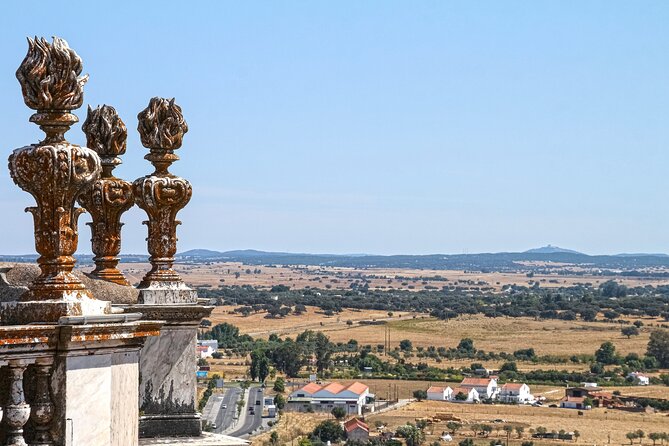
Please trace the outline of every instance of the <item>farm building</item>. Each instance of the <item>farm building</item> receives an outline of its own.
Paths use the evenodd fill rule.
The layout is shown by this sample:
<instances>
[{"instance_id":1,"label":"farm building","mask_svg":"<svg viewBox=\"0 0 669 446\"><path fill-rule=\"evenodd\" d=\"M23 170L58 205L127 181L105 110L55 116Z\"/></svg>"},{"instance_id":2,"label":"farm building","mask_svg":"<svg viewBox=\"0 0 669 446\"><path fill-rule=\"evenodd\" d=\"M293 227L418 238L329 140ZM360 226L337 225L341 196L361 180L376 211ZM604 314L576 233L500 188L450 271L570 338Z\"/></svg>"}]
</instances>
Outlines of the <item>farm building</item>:
<instances>
[{"instance_id":1,"label":"farm building","mask_svg":"<svg viewBox=\"0 0 669 446\"><path fill-rule=\"evenodd\" d=\"M453 395L453 389L448 386L444 387L440 386L430 386L427 391L427 400L443 401L447 401L452 399Z\"/></svg>"},{"instance_id":2,"label":"farm building","mask_svg":"<svg viewBox=\"0 0 669 446\"><path fill-rule=\"evenodd\" d=\"M507 383L502 386L498 396L498 398L501 402L522 404L533 401L534 397L531 393L528 385L523 383Z\"/></svg>"},{"instance_id":3,"label":"farm building","mask_svg":"<svg viewBox=\"0 0 669 446\"><path fill-rule=\"evenodd\" d=\"M347 440L353 442L367 442L369 439L369 429L368 425L357 418L352 418L344 423L344 428Z\"/></svg>"},{"instance_id":4,"label":"farm building","mask_svg":"<svg viewBox=\"0 0 669 446\"><path fill-rule=\"evenodd\" d=\"M580 397L566 396L560 400L560 408L578 409L582 410L588 408L585 404L585 397Z\"/></svg>"},{"instance_id":5,"label":"farm building","mask_svg":"<svg viewBox=\"0 0 669 446\"><path fill-rule=\"evenodd\" d=\"M475 389L480 398L485 398L492 399L496 398L499 391L497 385L497 381L496 377L480 378L467 377L461 382L460 387L471 389Z\"/></svg>"},{"instance_id":6,"label":"farm building","mask_svg":"<svg viewBox=\"0 0 669 446\"><path fill-rule=\"evenodd\" d=\"M374 396L369 391L369 387L362 383L356 382L347 386L334 382L323 386L312 382L298 389L290 394L287 402L286 409L294 411L303 412L313 411L316 412L331 412L334 407L341 407L349 414L362 415L363 406L369 402Z\"/></svg>"},{"instance_id":7,"label":"farm building","mask_svg":"<svg viewBox=\"0 0 669 446\"><path fill-rule=\"evenodd\" d=\"M478 391L474 388L458 387L452 390L452 401L457 402L473 403L480 401L480 397ZM466 399L463 398L466 397Z\"/></svg>"},{"instance_id":8,"label":"farm building","mask_svg":"<svg viewBox=\"0 0 669 446\"><path fill-rule=\"evenodd\" d=\"M645 386L650 384L650 378L647 376L641 373L637 372L633 372L629 374L628 373L627 378L631 380L636 384L641 386Z\"/></svg>"}]
</instances>

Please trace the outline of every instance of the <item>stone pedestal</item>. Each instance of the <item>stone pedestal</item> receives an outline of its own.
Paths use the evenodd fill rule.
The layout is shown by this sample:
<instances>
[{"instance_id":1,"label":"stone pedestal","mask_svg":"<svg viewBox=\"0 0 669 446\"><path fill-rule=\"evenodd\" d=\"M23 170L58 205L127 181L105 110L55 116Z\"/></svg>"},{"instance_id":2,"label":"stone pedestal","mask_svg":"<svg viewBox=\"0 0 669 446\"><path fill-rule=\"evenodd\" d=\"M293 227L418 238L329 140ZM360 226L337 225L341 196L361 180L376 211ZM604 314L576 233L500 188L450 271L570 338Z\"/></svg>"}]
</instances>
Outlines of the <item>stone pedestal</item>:
<instances>
[{"instance_id":1,"label":"stone pedestal","mask_svg":"<svg viewBox=\"0 0 669 446\"><path fill-rule=\"evenodd\" d=\"M123 308L129 312L141 312L145 320L164 321L160 336L147 341L141 351L140 356L139 404L140 412L139 434L141 438L155 437L198 436L202 434L201 417L197 411L196 350L197 331L201 320L210 314L213 308L194 304L171 304L159 305L139 304ZM169 299L165 297L158 300L163 302Z\"/></svg>"},{"instance_id":2,"label":"stone pedestal","mask_svg":"<svg viewBox=\"0 0 669 446\"><path fill-rule=\"evenodd\" d=\"M10 369L22 365L26 373L26 399L22 401L30 410L31 418L43 424L26 425L25 436L29 444L133 446L138 444L138 423L137 390L139 353L147 337L159 335L161 323L157 321L139 321L139 315L109 315L88 317L65 317L56 325L0 326L0 358L8 362ZM13 386L21 392L16 394L19 402L23 399L22 383L16 380ZM0 426L0 439L4 434Z\"/></svg>"}]
</instances>

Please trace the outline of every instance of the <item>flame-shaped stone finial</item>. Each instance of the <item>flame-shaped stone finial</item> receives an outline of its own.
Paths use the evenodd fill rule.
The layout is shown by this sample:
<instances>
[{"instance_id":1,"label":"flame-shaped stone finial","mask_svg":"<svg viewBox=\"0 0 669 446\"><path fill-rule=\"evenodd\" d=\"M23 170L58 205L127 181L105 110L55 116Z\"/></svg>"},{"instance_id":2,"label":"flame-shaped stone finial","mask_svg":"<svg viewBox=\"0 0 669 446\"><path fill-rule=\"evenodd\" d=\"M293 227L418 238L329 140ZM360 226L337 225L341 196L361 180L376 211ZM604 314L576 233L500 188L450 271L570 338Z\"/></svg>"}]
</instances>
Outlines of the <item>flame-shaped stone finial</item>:
<instances>
[{"instance_id":1,"label":"flame-shaped stone finial","mask_svg":"<svg viewBox=\"0 0 669 446\"><path fill-rule=\"evenodd\" d=\"M33 214L35 243L41 274L30 286L19 302L7 303L2 310L3 323L57 322L61 316L105 314L111 312L110 303L95 299L72 271L75 264L74 254L78 243L78 218L84 210L75 206L76 198L100 177L101 160L93 150L69 143L64 135L78 119L71 111L79 107L83 100L83 86L88 76L80 76L82 69L81 58L61 39L54 36L52 44L42 38L28 39L28 53L15 74L21 85L25 104L37 112L30 117L46 134L45 141L16 149L9 157L10 174L15 183L34 197L37 206L26 208Z\"/></svg>"},{"instance_id":2,"label":"flame-shaped stone finial","mask_svg":"<svg viewBox=\"0 0 669 446\"><path fill-rule=\"evenodd\" d=\"M88 223L92 232L92 249L96 266L91 275L97 278L122 285L130 285L117 267L121 248L121 229L123 225L120 220L123 213L130 209L134 203L131 183L115 177L111 171L122 162L118 156L126 152L127 128L113 107L106 105L93 109L89 105L87 118L82 127L87 139L87 145L101 156L103 175L78 197L78 202L92 215L92 222Z\"/></svg>"},{"instance_id":3,"label":"flame-shaped stone finial","mask_svg":"<svg viewBox=\"0 0 669 446\"><path fill-rule=\"evenodd\" d=\"M145 158L155 166L155 173L138 179L132 183L136 204L148 214L148 221L143 222L148 226L148 249L152 268L139 285L140 291L139 302L144 304L165 303L164 298L167 290L172 303L196 303L196 293L187 287L173 268L174 259L177 249L176 226L181 223L176 220L176 215L189 201L192 195L192 187L188 181L168 172L168 166L179 158L172 152L181 146L183 137L188 129L179 106L175 104L174 99L153 98L146 109L138 115L139 120L138 129L143 145L151 150Z\"/></svg>"}]
</instances>

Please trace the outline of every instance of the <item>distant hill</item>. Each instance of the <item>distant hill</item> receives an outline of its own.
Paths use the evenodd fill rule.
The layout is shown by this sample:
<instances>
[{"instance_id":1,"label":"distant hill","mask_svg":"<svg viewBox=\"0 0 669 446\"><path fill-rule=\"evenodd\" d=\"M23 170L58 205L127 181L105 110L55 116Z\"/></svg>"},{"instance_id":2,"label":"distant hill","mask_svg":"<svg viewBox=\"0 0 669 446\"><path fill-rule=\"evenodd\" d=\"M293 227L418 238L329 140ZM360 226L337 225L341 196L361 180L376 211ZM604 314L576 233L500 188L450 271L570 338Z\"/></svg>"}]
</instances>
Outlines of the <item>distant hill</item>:
<instances>
[{"instance_id":1,"label":"distant hill","mask_svg":"<svg viewBox=\"0 0 669 446\"><path fill-rule=\"evenodd\" d=\"M203 249L190 250L177 255L178 261L195 263L217 261L239 262L251 265L298 265L365 268L404 268L421 269L483 271L525 271L529 269L538 270L545 266L528 266L527 262L544 263L548 262L584 265L591 268L610 269L633 271L637 274L639 269L654 267L669 267L669 256L646 254L617 256L613 255L605 255L593 256L566 249L550 246L519 253L503 253L410 255L357 255L315 254L276 252L269 252L254 250L239 250L222 252Z\"/></svg>"},{"instance_id":2,"label":"distant hill","mask_svg":"<svg viewBox=\"0 0 669 446\"><path fill-rule=\"evenodd\" d=\"M543 247L531 249L524 252L526 253L547 254L559 253L582 254L582 253L574 250L566 249L555 246L549 244Z\"/></svg>"}]
</instances>

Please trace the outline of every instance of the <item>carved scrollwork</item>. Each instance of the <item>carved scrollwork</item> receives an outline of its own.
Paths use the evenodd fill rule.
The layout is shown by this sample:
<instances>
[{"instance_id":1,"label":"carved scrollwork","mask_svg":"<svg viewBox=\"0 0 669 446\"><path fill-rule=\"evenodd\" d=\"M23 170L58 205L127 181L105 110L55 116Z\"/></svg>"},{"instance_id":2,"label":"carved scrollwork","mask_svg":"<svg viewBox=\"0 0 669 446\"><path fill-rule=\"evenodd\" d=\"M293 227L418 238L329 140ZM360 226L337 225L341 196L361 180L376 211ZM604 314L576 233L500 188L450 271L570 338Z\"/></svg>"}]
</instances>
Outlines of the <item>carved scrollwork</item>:
<instances>
[{"instance_id":1,"label":"carved scrollwork","mask_svg":"<svg viewBox=\"0 0 669 446\"><path fill-rule=\"evenodd\" d=\"M102 177L96 181L78 197L79 203L91 213L92 249L96 266L92 275L104 280L124 285L130 285L122 274L117 268L121 246L121 229L123 225L120 220L123 213L130 209L134 203L132 185L128 182L115 177L111 171L121 162L117 155L124 154L126 146L127 129L114 108L110 106L104 105L95 109L88 108L87 118L82 128L87 137L87 144L101 156Z\"/></svg>"},{"instance_id":2,"label":"carved scrollwork","mask_svg":"<svg viewBox=\"0 0 669 446\"><path fill-rule=\"evenodd\" d=\"M82 69L81 59L63 40L55 37L50 45L45 39L28 39L29 50L16 74L21 86L26 105L38 111L31 118L47 135L43 142L16 149L9 157L9 171L15 183L34 197L37 205L26 209L33 214L36 250L40 255L38 262L42 273L30 287L30 291L22 296L22 300L70 300L83 297L92 297L78 278L71 273L75 263L73 256L77 248L78 238L78 218L84 210L75 206L76 199L87 187L99 177L101 170L100 158L93 150L71 144L65 140L65 133L78 118L68 112L79 107L83 99L83 86L88 76L80 76Z\"/></svg>"},{"instance_id":3,"label":"carved scrollwork","mask_svg":"<svg viewBox=\"0 0 669 446\"><path fill-rule=\"evenodd\" d=\"M132 184L137 205L147 213L148 221L143 222L148 226L148 249L152 268L141 283L140 288L150 286L152 282L181 282L181 277L172 269L177 247L176 226L181 223L176 220L177 213L189 202L192 195L192 187L189 182L168 172L169 165L179 158L172 152L181 146L184 134L188 129L180 108L174 101L161 98L152 98L148 107L138 115L139 122L138 129L143 145L151 150L146 157L156 169L153 174L138 179Z\"/></svg>"}]
</instances>

